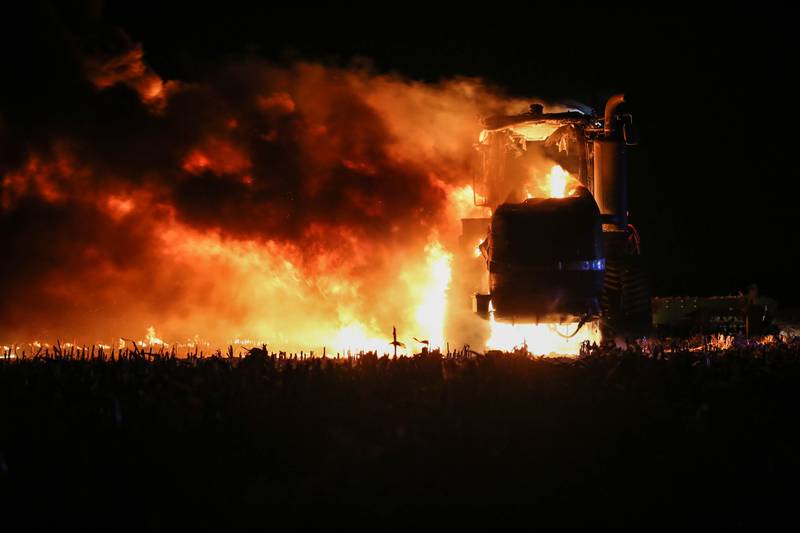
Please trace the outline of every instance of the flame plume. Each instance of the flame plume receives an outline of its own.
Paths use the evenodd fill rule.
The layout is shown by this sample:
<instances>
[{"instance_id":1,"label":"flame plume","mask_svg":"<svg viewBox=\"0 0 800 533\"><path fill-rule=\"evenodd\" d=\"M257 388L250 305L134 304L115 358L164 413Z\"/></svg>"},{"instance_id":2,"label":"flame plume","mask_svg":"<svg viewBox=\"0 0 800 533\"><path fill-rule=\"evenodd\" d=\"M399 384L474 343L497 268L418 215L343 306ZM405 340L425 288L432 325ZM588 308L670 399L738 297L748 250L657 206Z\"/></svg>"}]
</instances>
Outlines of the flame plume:
<instances>
[{"instance_id":1,"label":"flame plume","mask_svg":"<svg viewBox=\"0 0 800 533\"><path fill-rule=\"evenodd\" d=\"M428 85L358 68L334 68L304 61L284 68L252 59L233 61L209 71L202 81L166 80L147 64L143 47L123 38L112 53L97 54L74 43L80 60L71 60L47 91L69 97L38 100L37 105L0 114L0 133L12 150L0 160L0 235L12 255L0 263L0 336L4 341L69 338L75 342L111 346L147 330L140 342L148 346L266 343L279 349L328 351L388 350L392 327L409 350L480 341L488 326L463 309L461 287L453 285L461 217L488 215L473 205L470 164L480 116L524 110L530 102L506 98L476 79L456 79ZM40 95L44 92L22 79L14 89Z\"/></svg>"}]
</instances>

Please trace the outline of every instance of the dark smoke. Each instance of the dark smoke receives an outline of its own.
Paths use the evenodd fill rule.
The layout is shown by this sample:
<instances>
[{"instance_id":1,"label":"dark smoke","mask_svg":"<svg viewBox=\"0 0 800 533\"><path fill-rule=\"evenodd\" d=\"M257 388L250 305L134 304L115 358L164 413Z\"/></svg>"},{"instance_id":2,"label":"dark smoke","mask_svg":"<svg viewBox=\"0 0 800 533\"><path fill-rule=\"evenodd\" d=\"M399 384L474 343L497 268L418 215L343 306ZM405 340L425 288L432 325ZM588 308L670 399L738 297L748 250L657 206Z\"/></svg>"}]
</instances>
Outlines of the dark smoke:
<instances>
[{"instance_id":1,"label":"dark smoke","mask_svg":"<svg viewBox=\"0 0 800 533\"><path fill-rule=\"evenodd\" d=\"M342 321L342 305L365 322L385 329L407 307L402 290L394 286L407 261L422 250L432 234L453 243L457 224L447 197L451 188L470 183L470 149L482 114L515 106L475 80L453 80L430 86L357 68L340 68L311 63L277 65L249 57L210 67L203 81L164 80L146 63L146 46L131 41L120 29L108 28L90 16L80 20L77 32L48 7L37 7L39 46L27 56L4 53L6 74L0 116L2 203L0 234L7 257L0 268L0 292L6 302L0 311L0 336L17 340L60 335L110 338L154 323L175 325L169 331L176 336L194 335L186 326L208 327L221 336L224 327L267 321L279 311L260 310L241 296L259 279L219 279L222 270L235 277L254 275L244 267L191 261L199 245L188 252L175 243L207 237L222 247L257 247L260 263L272 261L265 278L274 277L278 258L290 261L303 298L326 297L333 277L349 281L350 289L311 313L317 321ZM283 299L290 316L301 308ZM201 311L218 318L192 319Z\"/></svg>"}]
</instances>

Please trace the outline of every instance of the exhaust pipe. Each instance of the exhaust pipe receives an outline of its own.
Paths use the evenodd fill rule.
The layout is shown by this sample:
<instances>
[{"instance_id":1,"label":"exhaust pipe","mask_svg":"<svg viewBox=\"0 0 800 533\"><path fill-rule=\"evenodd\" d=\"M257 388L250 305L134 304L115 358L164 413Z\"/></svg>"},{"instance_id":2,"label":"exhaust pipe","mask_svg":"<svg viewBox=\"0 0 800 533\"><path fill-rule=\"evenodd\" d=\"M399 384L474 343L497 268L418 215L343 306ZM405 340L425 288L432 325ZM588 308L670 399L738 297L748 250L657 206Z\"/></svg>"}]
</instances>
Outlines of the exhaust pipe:
<instances>
[{"instance_id":1,"label":"exhaust pipe","mask_svg":"<svg viewBox=\"0 0 800 533\"><path fill-rule=\"evenodd\" d=\"M615 131L614 124L614 116L619 106L625 102L624 94L618 94L611 97L606 104L604 114L604 134L602 139L593 140L594 178L594 194L604 222L613 224L620 228L625 228L627 224L627 163L625 151L625 145Z\"/></svg>"},{"instance_id":2,"label":"exhaust pipe","mask_svg":"<svg viewBox=\"0 0 800 533\"><path fill-rule=\"evenodd\" d=\"M606 103L604 114L604 135L608 138L613 132L612 124L615 111L621 104L625 102L625 98L624 94L615 94Z\"/></svg>"}]
</instances>

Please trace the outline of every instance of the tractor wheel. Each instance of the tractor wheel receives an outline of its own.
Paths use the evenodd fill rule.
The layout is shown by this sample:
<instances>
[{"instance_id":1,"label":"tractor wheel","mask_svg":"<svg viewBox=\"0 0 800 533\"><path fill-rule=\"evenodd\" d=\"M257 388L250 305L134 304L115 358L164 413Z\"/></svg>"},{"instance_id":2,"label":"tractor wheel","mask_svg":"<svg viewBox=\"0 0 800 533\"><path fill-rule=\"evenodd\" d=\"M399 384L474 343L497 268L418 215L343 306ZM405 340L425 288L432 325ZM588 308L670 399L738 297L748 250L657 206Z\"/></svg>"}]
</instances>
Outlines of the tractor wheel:
<instances>
[{"instance_id":1,"label":"tractor wheel","mask_svg":"<svg viewBox=\"0 0 800 533\"><path fill-rule=\"evenodd\" d=\"M602 333L605 338L612 338L617 336L628 337L637 337L649 334L652 328L651 296L649 283L641 262L641 256L635 255L628 255L620 257L607 259L605 276L601 302L603 313L601 323Z\"/></svg>"}]
</instances>

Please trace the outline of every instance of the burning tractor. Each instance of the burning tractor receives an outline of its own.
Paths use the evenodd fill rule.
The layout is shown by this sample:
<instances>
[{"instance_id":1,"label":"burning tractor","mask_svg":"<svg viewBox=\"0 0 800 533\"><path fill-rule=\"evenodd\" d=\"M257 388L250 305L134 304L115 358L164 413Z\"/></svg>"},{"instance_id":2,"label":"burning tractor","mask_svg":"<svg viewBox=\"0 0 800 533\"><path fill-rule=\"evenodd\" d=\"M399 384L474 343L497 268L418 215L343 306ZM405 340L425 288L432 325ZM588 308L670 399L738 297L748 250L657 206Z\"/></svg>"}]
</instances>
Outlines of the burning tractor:
<instances>
[{"instance_id":1,"label":"burning tractor","mask_svg":"<svg viewBox=\"0 0 800 533\"><path fill-rule=\"evenodd\" d=\"M475 205L491 208L491 218L463 218L461 243L466 253L474 253L472 270L466 274L474 290L473 310L483 317L499 322L575 324L575 334L585 323L599 321L604 335L645 333L651 322L650 296L640 263L638 231L628 222L626 146L634 144L631 115L620 112L625 96L617 95L608 100L602 117L583 109L546 113L541 105L532 105L529 112L511 116L486 117L479 141L473 187Z\"/></svg>"}]
</instances>

